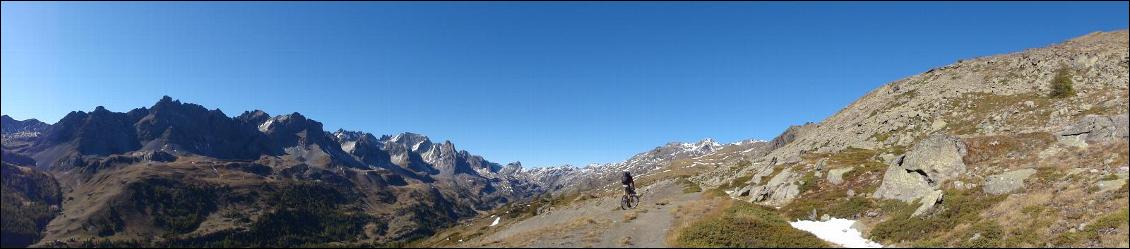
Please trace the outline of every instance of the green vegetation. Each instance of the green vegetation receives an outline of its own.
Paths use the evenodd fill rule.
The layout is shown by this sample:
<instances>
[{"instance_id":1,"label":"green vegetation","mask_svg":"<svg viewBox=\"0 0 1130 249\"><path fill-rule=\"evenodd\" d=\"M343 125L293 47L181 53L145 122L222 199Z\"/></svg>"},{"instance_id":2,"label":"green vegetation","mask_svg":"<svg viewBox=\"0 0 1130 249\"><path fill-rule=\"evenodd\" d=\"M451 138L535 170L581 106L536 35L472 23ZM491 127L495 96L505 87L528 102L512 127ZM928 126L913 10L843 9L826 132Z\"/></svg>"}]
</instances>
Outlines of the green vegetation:
<instances>
[{"instance_id":1,"label":"green vegetation","mask_svg":"<svg viewBox=\"0 0 1130 249\"><path fill-rule=\"evenodd\" d=\"M1119 176L1115 174L1107 174L1100 178L1100 180L1105 181L1114 180L1119 179Z\"/></svg>"},{"instance_id":2,"label":"green vegetation","mask_svg":"<svg viewBox=\"0 0 1130 249\"><path fill-rule=\"evenodd\" d=\"M1001 247L1002 245L1004 235L1003 228L995 222L989 221L983 221L973 225L971 229L966 232L965 240L960 243L960 247L973 248L990 248Z\"/></svg>"},{"instance_id":3,"label":"green vegetation","mask_svg":"<svg viewBox=\"0 0 1130 249\"><path fill-rule=\"evenodd\" d=\"M1059 69L1056 73L1051 83L1051 92L1048 97L1055 98L1061 98L1073 96L1076 94L1073 88L1072 74L1066 69Z\"/></svg>"},{"instance_id":4,"label":"green vegetation","mask_svg":"<svg viewBox=\"0 0 1130 249\"><path fill-rule=\"evenodd\" d=\"M872 150L850 147L848 147L836 153L829 155L829 165L846 165L853 166L873 161L873 159L877 153L876 151Z\"/></svg>"},{"instance_id":5,"label":"green vegetation","mask_svg":"<svg viewBox=\"0 0 1130 249\"><path fill-rule=\"evenodd\" d=\"M706 191L704 194L709 197L718 197L727 195L724 191L740 186L744 186L748 184L754 175L744 175L733 179L720 185L715 188ZM745 160L741 160L735 166L740 170L748 167L752 165L751 161ZM764 176L761 182L765 181Z\"/></svg>"},{"instance_id":6,"label":"green vegetation","mask_svg":"<svg viewBox=\"0 0 1130 249\"><path fill-rule=\"evenodd\" d=\"M683 193L693 193L700 192L703 190L698 185L688 180L687 177L679 177L676 182L682 186Z\"/></svg>"},{"instance_id":7,"label":"green vegetation","mask_svg":"<svg viewBox=\"0 0 1130 249\"><path fill-rule=\"evenodd\" d=\"M718 189L725 190L739 186L743 186L749 183L753 176L754 175L744 175L733 179L730 181L722 184L717 187ZM746 160L742 160L737 163L736 167L740 170L748 167L752 165L752 163Z\"/></svg>"},{"instance_id":8,"label":"green vegetation","mask_svg":"<svg viewBox=\"0 0 1130 249\"><path fill-rule=\"evenodd\" d=\"M172 233L187 233L195 230L204 219L211 213L216 210L216 191L212 188L190 185L166 179L149 179L139 182L131 183L128 188L132 193L132 199L135 209L151 217L153 224Z\"/></svg>"},{"instance_id":9,"label":"green vegetation","mask_svg":"<svg viewBox=\"0 0 1130 249\"><path fill-rule=\"evenodd\" d=\"M1049 208L1039 205L1034 205L1022 208L1021 213L1027 217L1027 224L1013 225L1012 230L1008 232L1002 246L1005 247L1032 247L1043 244L1042 241L1045 236L1040 233L1040 229L1049 226L1052 222L1044 213L1049 212Z\"/></svg>"},{"instance_id":10,"label":"green vegetation","mask_svg":"<svg viewBox=\"0 0 1130 249\"><path fill-rule=\"evenodd\" d=\"M261 201L268 204L268 211L256 220L246 229L222 231L199 237L172 237L168 240L151 245L158 247L329 247L331 242L345 242L359 246L374 246L366 244L359 244L358 239L365 234L364 228L367 224L374 223L378 233L383 233L387 225L358 209L356 204L348 201L355 198L346 198L351 194L327 184L311 182L305 182L284 185L280 187L267 186L263 189L269 192ZM407 216L420 217L422 214L410 212Z\"/></svg>"},{"instance_id":11,"label":"green vegetation","mask_svg":"<svg viewBox=\"0 0 1130 249\"><path fill-rule=\"evenodd\" d=\"M1098 240L1102 239L1100 231L1107 229L1120 229L1122 226L1126 226L1130 220L1130 209L1127 208L1123 208L1116 212L1105 215L1095 220L1083 230L1078 232L1065 232L1054 239L1052 243L1058 246L1072 246L1082 241L1091 240Z\"/></svg>"},{"instance_id":12,"label":"green vegetation","mask_svg":"<svg viewBox=\"0 0 1130 249\"><path fill-rule=\"evenodd\" d=\"M948 124L945 129L952 135L976 134L981 123L991 120L993 116L1002 114L1006 111L1022 104L1027 101L1031 101L1037 106L1049 106L1052 100L1034 93L1030 93L1010 95L999 95L988 93L965 93L961 97L954 99L947 103L947 109L962 110L961 115L949 115L943 119ZM1022 112L1000 121L1004 127L1042 127L1049 121L1053 108L1038 108L1029 112Z\"/></svg>"},{"instance_id":13,"label":"green vegetation","mask_svg":"<svg viewBox=\"0 0 1130 249\"><path fill-rule=\"evenodd\" d=\"M841 190L840 192L815 192L809 195L805 195L795 199L787 205L781 208L780 210L784 216L792 220L801 219L808 219L813 209L816 210L817 217L827 214L833 217L844 218L853 217L879 205L873 200L857 196L848 198Z\"/></svg>"},{"instance_id":14,"label":"green vegetation","mask_svg":"<svg viewBox=\"0 0 1130 249\"><path fill-rule=\"evenodd\" d=\"M776 214L775 210L746 202L736 201L729 201L730 205L719 214L702 219L681 230L676 239L676 245L683 247L727 247L731 248L770 247L830 247L827 243L809 233L791 227L786 220Z\"/></svg>"},{"instance_id":15,"label":"green vegetation","mask_svg":"<svg viewBox=\"0 0 1130 249\"><path fill-rule=\"evenodd\" d=\"M57 215L57 209L51 207L60 204L61 196L58 184L52 177L43 173L33 171L23 172L19 167L3 162L2 175L2 181L0 181L0 214L3 218L0 222L0 237L4 237L0 242L0 247L24 247L33 243L41 238L41 232L49 221Z\"/></svg>"},{"instance_id":16,"label":"green vegetation","mask_svg":"<svg viewBox=\"0 0 1130 249\"><path fill-rule=\"evenodd\" d=\"M885 162L881 162L875 159L881 151L870 150L850 147L839 152L829 155L828 165L833 166L837 166L841 165L855 167L841 177L846 181L851 181L865 175L874 174L882 175L887 166ZM898 146L893 149L888 148L888 150L900 150L896 155L902 153L902 147ZM871 191L863 188L863 192L869 192Z\"/></svg>"},{"instance_id":17,"label":"green vegetation","mask_svg":"<svg viewBox=\"0 0 1130 249\"><path fill-rule=\"evenodd\" d=\"M974 224L981 221L980 212L1003 200L1005 196L995 196L982 194L979 188L965 191L947 190L944 195L944 202L937 207L941 212L918 217L910 217L919 204L888 206L892 212L889 218L881 223L877 224L871 232L871 239L888 242L911 241L934 237L952 229L960 224Z\"/></svg>"},{"instance_id":18,"label":"green vegetation","mask_svg":"<svg viewBox=\"0 0 1130 249\"><path fill-rule=\"evenodd\" d=\"M964 158L966 164L999 166L1005 168L1012 168L1018 165L1024 165L1031 164L1037 159L1036 154L1043 150L1056 141L1055 135L1045 132L1033 132L1031 133L1024 133L1004 135L995 135L971 137L964 140L968 151ZM1011 155L1006 157L1000 155Z\"/></svg>"},{"instance_id":19,"label":"green vegetation","mask_svg":"<svg viewBox=\"0 0 1130 249\"><path fill-rule=\"evenodd\" d=\"M815 171L808 171L802 178L802 185L798 186L799 193L804 193L811 190L817 186L818 179L815 175Z\"/></svg>"},{"instance_id":20,"label":"green vegetation","mask_svg":"<svg viewBox=\"0 0 1130 249\"><path fill-rule=\"evenodd\" d=\"M103 213L92 216L86 223L86 227L93 227L97 231L97 235L103 237L110 236L116 233L124 230L125 223L117 209L118 208L111 207L108 211Z\"/></svg>"}]
</instances>

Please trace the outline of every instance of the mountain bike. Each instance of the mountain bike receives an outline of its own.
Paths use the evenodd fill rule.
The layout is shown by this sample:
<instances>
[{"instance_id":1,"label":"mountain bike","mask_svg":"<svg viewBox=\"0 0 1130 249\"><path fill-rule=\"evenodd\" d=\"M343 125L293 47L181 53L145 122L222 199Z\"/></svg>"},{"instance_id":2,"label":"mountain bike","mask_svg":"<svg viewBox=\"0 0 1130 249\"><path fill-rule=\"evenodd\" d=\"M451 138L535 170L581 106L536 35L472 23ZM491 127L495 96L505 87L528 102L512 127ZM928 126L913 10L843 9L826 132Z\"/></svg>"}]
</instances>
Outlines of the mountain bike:
<instances>
[{"instance_id":1,"label":"mountain bike","mask_svg":"<svg viewBox=\"0 0 1130 249\"><path fill-rule=\"evenodd\" d=\"M626 210L638 206L640 200L638 194L632 193L634 194L628 195L630 194L624 194L621 199L620 206L622 210Z\"/></svg>"}]
</instances>

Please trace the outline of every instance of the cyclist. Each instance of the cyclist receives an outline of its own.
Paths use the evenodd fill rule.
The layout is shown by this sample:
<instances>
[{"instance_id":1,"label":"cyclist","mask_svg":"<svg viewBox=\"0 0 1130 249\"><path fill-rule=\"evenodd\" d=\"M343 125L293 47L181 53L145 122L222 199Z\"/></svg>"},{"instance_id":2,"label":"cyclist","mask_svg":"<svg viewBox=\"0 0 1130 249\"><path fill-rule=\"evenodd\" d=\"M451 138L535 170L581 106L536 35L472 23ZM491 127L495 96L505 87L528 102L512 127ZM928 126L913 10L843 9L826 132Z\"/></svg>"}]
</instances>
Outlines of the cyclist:
<instances>
[{"instance_id":1,"label":"cyclist","mask_svg":"<svg viewBox=\"0 0 1130 249\"><path fill-rule=\"evenodd\" d=\"M621 181L624 186L625 190L625 193L629 195L630 196L635 196L636 194L635 189L634 180L630 173L630 172L625 171L623 173Z\"/></svg>"}]
</instances>

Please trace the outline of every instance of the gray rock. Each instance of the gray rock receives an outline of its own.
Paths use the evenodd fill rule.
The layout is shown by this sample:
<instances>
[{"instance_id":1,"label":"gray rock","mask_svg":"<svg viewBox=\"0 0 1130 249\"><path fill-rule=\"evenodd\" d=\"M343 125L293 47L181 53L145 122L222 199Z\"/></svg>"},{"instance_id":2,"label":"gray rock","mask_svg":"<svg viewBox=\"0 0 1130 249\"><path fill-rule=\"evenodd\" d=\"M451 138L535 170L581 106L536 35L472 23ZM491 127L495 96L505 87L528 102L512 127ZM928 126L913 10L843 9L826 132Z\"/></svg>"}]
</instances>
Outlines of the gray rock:
<instances>
[{"instance_id":1,"label":"gray rock","mask_svg":"<svg viewBox=\"0 0 1130 249\"><path fill-rule=\"evenodd\" d=\"M892 199L910 202L933 191L933 187L928 182L924 176L896 165L890 165L884 175L884 177L881 184L873 195L875 198L884 199Z\"/></svg>"},{"instance_id":2,"label":"gray rock","mask_svg":"<svg viewBox=\"0 0 1130 249\"><path fill-rule=\"evenodd\" d=\"M824 214L820 217L820 221L829 221L831 218L829 214L826 213Z\"/></svg>"},{"instance_id":3,"label":"gray rock","mask_svg":"<svg viewBox=\"0 0 1130 249\"><path fill-rule=\"evenodd\" d=\"M731 193L730 194L731 197L735 198L749 195L750 192L753 187L753 185L746 185L746 186L739 188Z\"/></svg>"},{"instance_id":4,"label":"gray rock","mask_svg":"<svg viewBox=\"0 0 1130 249\"><path fill-rule=\"evenodd\" d=\"M879 157L881 161L886 163L889 164L896 164L898 163L893 163L894 161L898 156L892 154L886 153L884 153L879 156Z\"/></svg>"},{"instance_id":5,"label":"gray rock","mask_svg":"<svg viewBox=\"0 0 1130 249\"><path fill-rule=\"evenodd\" d=\"M1127 180L1125 179L1117 179L1113 180L1100 181L1097 184L1099 188L1099 192L1106 192L1116 190L1120 188L1125 184L1127 184Z\"/></svg>"},{"instance_id":6,"label":"gray rock","mask_svg":"<svg viewBox=\"0 0 1130 249\"><path fill-rule=\"evenodd\" d=\"M849 167L845 168L838 168L828 171L828 174L827 179L833 184L838 185L842 183L843 182L842 175L853 170L853 167Z\"/></svg>"},{"instance_id":7,"label":"gray rock","mask_svg":"<svg viewBox=\"0 0 1130 249\"><path fill-rule=\"evenodd\" d=\"M916 217L921 215L933 209L935 205L943 201L943 190L936 190L924 196L920 199L921 205L915 211L912 215L912 217Z\"/></svg>"},{"instance_id":8,"label":"gray rock","mask_svg":"<svg viewBox=\"0 0 1130 249\"><path fill-rule=\"evenodd\" d=\"M997 195L1002 194L1006 194L1015 191L1024 187L1024 180L1037 172L1037 170L1029 168L1027 169L1023 169L1011 171L987 177L983 188L986 193Z\"/></svg>"},{"instance_id":9,"label":"gray rock","mask_svg":"<svg viewBox=\"0 0 1130 249\"><path fill-rule=\"evenodd\" d=\"M750 202L762 202L768 205L778 205L786 203L800 194L799 187L796 183L798 179L801 175L795 173L790 169L786 169L771 178L765 185L754 187L750 192Z\"/></svg>"},{"instance_id":10,"label":"gray rock","mask_svg":"<svg viewBox=\"0 0 1130 249\"><path fill-rule=\"evenodd\" d=\"M1124 114L1122 115L1109 116L1089 115L1085 116L1074 124L1063 129L1055 134L1063 137L1079 137L1088 143L1103 142L1107 141L1124 140L1130 137L1130 115Z\"/></svg>"},{"instance_id":11,"label":"gray rock","mask_svg":"<svg viewBox=\"0 0 1130 249\"><path fill-rule=\"evenodd\" d=\"M1083 149L1086 149L1088 146L1085 135L1082 136L1078 135L1068 135L1066 136L1057 136L1057 142L1064 145L1076 147Z\"/></svg>"},{"instance_id":12,"label":"gray rock","mask_svg":"<svg viewBox=\"0 0 1130 249\"><path fill-rule=\"evenodd\" d=\"M947 123L944 120L940 119L935 119L932 123L930 127L930 131L932 132L934 131L938 131L946 127Z\"/></svg>"},{"instance_id":13,"label":"gray rock","mask_svg":"<svg viewBox=\"0 0 1130 249\"><path fill-rule=\"evenodd\" d=\"M962 159L966 152L965 144L955 137L946 135L932 135L916 144L907 154L903 160L901 165L905 170L918 171L926 174L928 182L932 186L936 186L946 180L955 178L966 172L966 167Z\"/></svg>"}]
</instances>

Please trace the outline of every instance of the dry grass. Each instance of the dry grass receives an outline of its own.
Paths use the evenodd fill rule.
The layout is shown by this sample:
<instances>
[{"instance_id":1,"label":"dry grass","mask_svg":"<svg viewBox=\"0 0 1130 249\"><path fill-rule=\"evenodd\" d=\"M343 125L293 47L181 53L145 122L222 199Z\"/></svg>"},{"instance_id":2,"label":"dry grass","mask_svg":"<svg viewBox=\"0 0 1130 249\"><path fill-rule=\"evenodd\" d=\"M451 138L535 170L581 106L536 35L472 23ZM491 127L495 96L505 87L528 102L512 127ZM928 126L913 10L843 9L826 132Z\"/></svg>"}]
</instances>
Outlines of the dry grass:
<instances>
[{"instance_id":1,"label":"dry grass","mask_svg":"<svg viewBox=\"0 0 1130 249\"><path fill-rule=\"evenodd\" d=\"M667 234L665 239L667 245L675 245L679 232L689 226L695 221L702 219L703 217L719 215L724 208L728 205L727 198L717 198L705 195L701 199L696 201L681 205L670 211L674 217L672 228Z\"/></svg>"},{"instance_id":2,"label":"dry grass","mask_svg":"<svg viewBox=\"0 0 1130 249\"><path fill-rule=\"evenodd\" d=\"M963 159L969 165L996 166L1005 169L1011 169L1033 164L1039 160L1038 153L1046 148L1055 141L1053 134L1042 132L1011 135L1000 135L976 137L964 139L968 152Z\"/></svg>"},{"instance_id":3,"label":"dry grass","mask_svg":"<svg viewBox=\"0 0 1130 249\"><path fill-rule=\"evenodd\" d=\"M640 212L632 210L634 211L629 211L624 213L623 216L623 221L625 222L629 222L638 218L638 213Z\"/></svg>"},{"instance_id":4,"label":"dry grass","mask_svg":"<svg viewBox=\"0 0 1130 249\"><path fill-rule=\"evenodd\" d=\"M1020 108L1020 110L1030 110L1025 107L1021 107L1023 102L1031 101L1040 107L1047 106L1052 101L1047 98L1034 93L1011 95L998 95L986 93L966 93L962 97L949 101L947 109L961 111L945 118L947 125L946 129L950 134L961 135L978 133L978 123L989 121L992 116L1004 114L1013 108ZM1043 127L1049 119L1053 108L1037 108L1029 112L1025 111L1002 120L1005 127L1023 128L1036 127Z\"/></svg>"}]
</instances>

